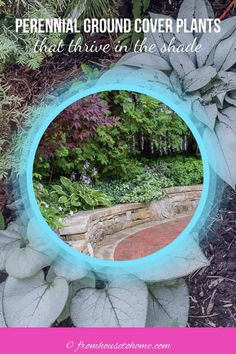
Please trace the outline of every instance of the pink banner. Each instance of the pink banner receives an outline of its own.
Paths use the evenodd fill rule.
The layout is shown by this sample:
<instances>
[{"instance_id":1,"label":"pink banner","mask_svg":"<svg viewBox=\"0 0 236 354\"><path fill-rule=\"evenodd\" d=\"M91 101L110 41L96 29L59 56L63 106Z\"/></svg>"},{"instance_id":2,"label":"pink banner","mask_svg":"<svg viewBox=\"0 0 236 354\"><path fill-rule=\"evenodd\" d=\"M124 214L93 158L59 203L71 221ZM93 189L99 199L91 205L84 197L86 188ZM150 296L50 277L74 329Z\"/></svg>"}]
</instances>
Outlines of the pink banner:
<instances>
[{"instance_id":1,"label":"pink banner","mask_svg":"<svg viewBox=\"0 0 236 354\"><path fill-rule=\"evenodd\" d=\"M76 328L25 329L9 329L0 329L0 338L1 348L0 352L3 354L55 354L91 353L132 352L149 353L153 352L173 354L203 354L207 353L222 354L235 354L235 340L236 330L232 328L230 329L143 329L113 329L109 328L104 329L100 328L96 329L88 328L84 329Z\"/></svg>"}]
</instances>

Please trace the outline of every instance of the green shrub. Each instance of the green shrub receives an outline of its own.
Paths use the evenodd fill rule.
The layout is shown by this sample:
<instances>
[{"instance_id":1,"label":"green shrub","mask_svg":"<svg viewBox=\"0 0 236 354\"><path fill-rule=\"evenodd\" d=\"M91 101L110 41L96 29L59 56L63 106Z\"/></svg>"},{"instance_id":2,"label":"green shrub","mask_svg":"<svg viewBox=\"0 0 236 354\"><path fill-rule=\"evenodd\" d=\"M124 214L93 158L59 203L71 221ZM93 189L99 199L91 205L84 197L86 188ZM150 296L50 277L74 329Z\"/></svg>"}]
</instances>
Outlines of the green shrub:
<instances>
[{"instance_id":1,"label":"green shrub","mask_svg":"<svg viewBox=\"0 0 236 354\"><path fill-rule=\"evenodd\" d=\"M172 111L162 103L148 96L126 91L108 91L101 94L91 96L86 99L79 101L65 111L52 123L40 144L34 168L36 172L42 173L46 182L52 177L54 179L61 175L70 177L73 172L79 177L84 174L91 178L93 183L109 179L128 181L145 171L140 160L145 156L150 156L150 144L161 154L167 154L170 146L172 154L182 150L183 136L191 137L191 133L185 123ZM95 177L93 170L97 172ZM85 162L88 167L84 168Z\"/></svg>"},{"instance_id":2,"label":"green shrub","mask_svg":"<svg viewBox=\"0 0 236 354\"><path fill-rule=\"evenodd\" d=\"M203 165L202 160L196 157L191 157L177 156L175 157L171 157L161 158L160 160L152 162L148 161L148 170L155 173L157 171L168 178L172 180L175 186L183 186L199 184L203 184Z\"/></svg>"},{"instance_id":3,"label":"green shrub","mask_svg":"<svg viewBox=\"0 0 236 354\"><path fill-rule=\"evenodd\" d=\"M174 181L175 185L179 185L182 186L200 184L203 182L203 165L201 160L200 159L192 158L183 159L183 161L177 160L172 161L169 165L170 171L170 178Z\"/></svg>"}]
</instances>

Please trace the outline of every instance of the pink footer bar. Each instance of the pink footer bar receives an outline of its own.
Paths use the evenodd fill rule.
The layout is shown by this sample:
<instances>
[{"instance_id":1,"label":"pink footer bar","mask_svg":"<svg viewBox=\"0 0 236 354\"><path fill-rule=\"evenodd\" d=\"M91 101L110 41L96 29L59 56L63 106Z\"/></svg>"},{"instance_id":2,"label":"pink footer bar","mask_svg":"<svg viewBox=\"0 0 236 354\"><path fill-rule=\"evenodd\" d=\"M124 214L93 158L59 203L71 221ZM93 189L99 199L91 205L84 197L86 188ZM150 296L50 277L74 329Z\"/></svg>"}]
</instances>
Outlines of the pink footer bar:
<instances>
[{"instance_id":1,"label":"pink footer bar","mask_svg":"<svg viewBox=\"0 0 236 354\"><path fill-rule=\"evenodd\" d=\"M23 329L2 328L0 331L0 353L5 354L53 354L94 353L127 353L131 352L140 353L196 354L214 353L215 354L236 354L235 344L236 330L232 328L226 329L173 329L122 329L118 328L114 329L108 328L104 329L80 328Z\"/></svg>"}]
</instances>

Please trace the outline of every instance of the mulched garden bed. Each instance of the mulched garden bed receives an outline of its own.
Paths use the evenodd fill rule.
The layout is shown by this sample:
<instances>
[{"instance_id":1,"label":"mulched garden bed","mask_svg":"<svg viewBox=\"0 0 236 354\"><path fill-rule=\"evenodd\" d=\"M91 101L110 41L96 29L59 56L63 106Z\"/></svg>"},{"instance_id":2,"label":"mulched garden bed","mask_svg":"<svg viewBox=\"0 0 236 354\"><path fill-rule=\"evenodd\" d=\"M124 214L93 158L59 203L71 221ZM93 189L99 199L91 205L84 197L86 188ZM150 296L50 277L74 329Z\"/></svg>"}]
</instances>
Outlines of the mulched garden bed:
<instances>
[{"instance_id":1,"label":"mulched garden bed","mask_svg":"<svg viewBox=\"0 0 236 354\"><path fill-rule=\"evenodd\" d=\"M220 213L218 221L216 220L214 229L208 233L207 238L209 240L204 247L204 253L211 263L209 267L200 270L191 275L187 278L190 294L190 311L188 323L190 327L236 327L236 192L231 190L228 207Z\"/></svg>"}]
</instances>

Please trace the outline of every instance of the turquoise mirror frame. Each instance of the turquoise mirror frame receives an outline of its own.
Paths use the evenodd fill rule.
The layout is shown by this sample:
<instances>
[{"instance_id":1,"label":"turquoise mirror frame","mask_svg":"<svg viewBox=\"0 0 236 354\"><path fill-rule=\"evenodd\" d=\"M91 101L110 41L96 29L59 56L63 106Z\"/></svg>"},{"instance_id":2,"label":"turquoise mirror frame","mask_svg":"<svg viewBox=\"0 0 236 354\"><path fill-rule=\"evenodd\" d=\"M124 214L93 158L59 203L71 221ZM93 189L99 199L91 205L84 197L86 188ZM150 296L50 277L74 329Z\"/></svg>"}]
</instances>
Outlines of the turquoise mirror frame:
<instances>
[{"instance_id":1,"label":"turquoise mirror frame","mask_svg":"<svg viewBox=\"0 0 236 354\"><path fill-rule=\"evenodd\" d=\"M143 74L127 67L118 67L101 74L98 78L83 82L76 80L57 89L54 97L46 98L42 104L34 110L30 119L26 133L21 138L21 149L18 157L19 181L13 187L16 194L23 199L23 207L24 223L30 223L32 232L31 241L41 251L46 253L52 260L64 265L68 272L80 271L84 274L89 271L98 273L107 278L126 273L134 274L142 279L145 272L150 272L156 267L160 269L167 266L171 269L171 259L181 252L187 254L195 243L199 243L201 239L201 231L208 219L213 201L216 197L216 175L210 168L208 152L202 138L204 126L192 112L192 99L181 98L163 82L150 80L150 72L142 70ZM35 197L32 180L34 159L38 146L43 135L50 123L65 109L76 101L93 94L112 90L120 90L133 91L150 96L161 101L177 113L186 123L195 137L201 153L204 169L204 182L202 195L197 209L189 224L177 239L161 250L146 257L130 261L110 261L93 258L76 251L59 238L46 222L40 211Z\"/></svg>"}]
</instances>

